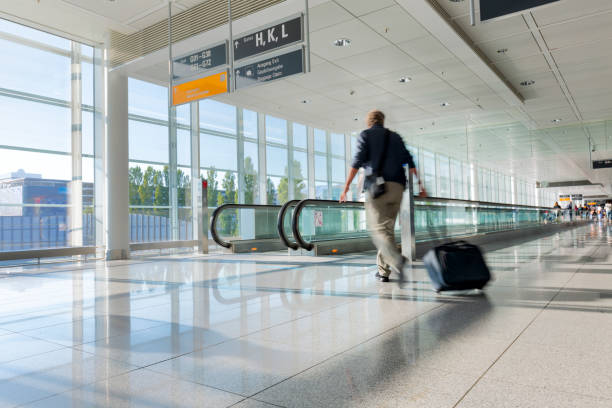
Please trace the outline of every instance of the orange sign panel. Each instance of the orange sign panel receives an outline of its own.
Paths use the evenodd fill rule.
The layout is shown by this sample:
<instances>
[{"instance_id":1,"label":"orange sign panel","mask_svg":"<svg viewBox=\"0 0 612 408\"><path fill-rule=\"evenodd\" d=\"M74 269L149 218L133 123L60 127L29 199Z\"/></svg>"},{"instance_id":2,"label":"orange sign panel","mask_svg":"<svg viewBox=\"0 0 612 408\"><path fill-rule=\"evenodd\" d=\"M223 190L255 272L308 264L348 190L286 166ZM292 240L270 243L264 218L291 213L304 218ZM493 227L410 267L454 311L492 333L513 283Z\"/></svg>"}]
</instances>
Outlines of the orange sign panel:
<instances>
[{"instance_id":1,"label":"orange sign panel","mask_svg":"<svg viewBox=\"0 0 612 408\"><path fill-rule=\"evenodd\" d=\"M227 72L222 72L220 73L208 76L173 86L173 105L178 105L224 93L228 92L228 77Z\"/></svg>"}]
</instances>

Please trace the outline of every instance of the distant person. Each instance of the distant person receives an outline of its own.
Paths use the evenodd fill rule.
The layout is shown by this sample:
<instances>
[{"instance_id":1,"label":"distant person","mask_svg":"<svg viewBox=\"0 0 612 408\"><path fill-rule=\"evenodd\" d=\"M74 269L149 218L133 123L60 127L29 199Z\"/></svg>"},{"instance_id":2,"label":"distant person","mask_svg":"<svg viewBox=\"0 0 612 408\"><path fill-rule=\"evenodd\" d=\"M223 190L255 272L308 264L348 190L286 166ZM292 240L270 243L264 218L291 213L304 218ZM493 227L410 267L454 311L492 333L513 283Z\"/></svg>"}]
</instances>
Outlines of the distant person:
<instances>
[{"instance_id":1,"label":"distant person","mask_svg":"<svg viewBox=\"0 0 612 408\"><path fill-rule=\"evenodd\" d=\"M366 121L368 129L362 131L358 140L357 148L343 192L340 197L340 202L345 202L347 193L354 178L360 168L364 168L366 175L364 182L364 189L366 193L366 218L373 241L378 250L377 261L377 272L375 276L379 281L388 282L392 271L398 274L402 282L405 260L398 249L396 243L394 230L403 194L407 181L404 165L408 166L410 173L417 175L416 166L401 137L396 133L384 128L385 115L380 110L374 110L368 113ZM377 174L382 177L379 184L384 187L384 192L376 198L372 195L377 193ZM427 195L419 178L418 182L421 196Z\"/></svg>"},{"instance_id":2,"label":"distant person","mask_svg":"<svg viewBox=\"0 0 612 408\"><path fill-rule=\"evenodd\" d=\"M569 216L569 220L572 221L573 215L573 204L570 200L568 208Z\"/></svg>"}]
</instances>

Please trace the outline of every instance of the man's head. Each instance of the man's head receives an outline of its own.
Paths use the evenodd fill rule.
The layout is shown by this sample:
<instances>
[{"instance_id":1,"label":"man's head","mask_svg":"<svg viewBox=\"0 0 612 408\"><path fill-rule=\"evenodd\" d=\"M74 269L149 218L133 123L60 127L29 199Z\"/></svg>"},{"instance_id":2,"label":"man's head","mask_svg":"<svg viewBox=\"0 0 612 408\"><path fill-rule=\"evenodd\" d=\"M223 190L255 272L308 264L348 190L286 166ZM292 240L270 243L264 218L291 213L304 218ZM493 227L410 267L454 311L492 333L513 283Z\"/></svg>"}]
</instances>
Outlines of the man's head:
<instances>
[{"instance_id":1,"label":"man's head","mask_svg":"<svg viewBox=\"0 0 612 408\"><path fill-rule=\"evenodd\" d=\"M379 110L372 110L367 114L366 123L367 127L373 127L371 126L377 125L384 126L384 121L385 117L384 113Z\"/></svg>"}]
</instances>

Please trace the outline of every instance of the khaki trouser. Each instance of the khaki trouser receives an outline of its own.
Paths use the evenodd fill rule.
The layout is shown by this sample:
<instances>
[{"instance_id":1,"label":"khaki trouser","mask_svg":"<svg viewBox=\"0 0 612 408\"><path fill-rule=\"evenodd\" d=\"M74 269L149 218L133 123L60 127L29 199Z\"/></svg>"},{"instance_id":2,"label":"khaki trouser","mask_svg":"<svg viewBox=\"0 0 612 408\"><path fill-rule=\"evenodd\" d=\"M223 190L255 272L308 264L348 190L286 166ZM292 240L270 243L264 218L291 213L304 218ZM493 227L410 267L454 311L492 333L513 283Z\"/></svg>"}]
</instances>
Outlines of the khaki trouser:
<instances>
[{"instance_id":1,"label":"khaki trouser","mask_svg":"<svg viewBox=\"0 0 612 408\"><path fill-rule=\"evenodd\" d=\"M383 276L389 276L391 272L391 265L397 270L401 269L403 261L402 255L398 249L396 244L394 228L399 211L404 190L404 186L399 183L393 182L385 182L386 192L381 196L373 200L370 195L366 192L366 218L373 241L378 250L377 261L378 273Z\"/></svg>"}]
</instances>

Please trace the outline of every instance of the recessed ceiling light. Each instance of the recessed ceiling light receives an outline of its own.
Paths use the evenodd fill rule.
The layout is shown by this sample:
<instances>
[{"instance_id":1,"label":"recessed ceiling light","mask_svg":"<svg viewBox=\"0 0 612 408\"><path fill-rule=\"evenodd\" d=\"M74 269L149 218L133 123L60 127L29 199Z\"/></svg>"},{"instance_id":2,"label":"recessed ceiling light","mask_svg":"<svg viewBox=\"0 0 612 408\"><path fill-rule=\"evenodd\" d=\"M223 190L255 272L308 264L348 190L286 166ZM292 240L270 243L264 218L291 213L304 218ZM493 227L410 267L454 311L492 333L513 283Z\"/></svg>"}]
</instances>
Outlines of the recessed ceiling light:
<instances>
[{"instance_id":1,"label":"recessed ceiling light","mask_svg":"<svg viewBox=\"0 0 612 408\"><path fill-rule=\"evenodd\" d=\"M351 44L351 40L346 38L338 38L340 39L336 39L333 43L333 45L340 47L343 47L348 46Z\"/></svg>"},{"instance_id":2,"label":"recessed ceiling light","mask_svg":"<svg viewBox=\"0 0 612 408\"><path fill-rule=\"evenodd\" d=\"M356 117L353 118L354 121L358 121L358 118Z\"/></svg>"},{"instance_id":3,"label":"recessed ceiling light","mask_svg":"<svg viewBox=\"0 0 612 408\"><path fill-rule=\"evenodd\" d=\"M552 120L552 123L558 123L562 121L562 119L560 118L556 118Z\"/></svg>"},{"instance_id":4,"label":"recessed ceiling light","mask_svg":"<svg viewBox=\"0 0 612 408\"><path fill-rule=\"evenodd\" d=\"M457 3L462 2L465 0L449 0L450 2Z\"/></svg>"},{"instance_id":5,"label":"recessed ceiling light","mask_svg":"<svg viewBox=\"0 0 612 408\"><path fill-rule=\"evenodd\" d=\"M310 102L310 100L306 99L299 101L303 104L306 104Z\"/></svg>"},{"instance_id":6,"label":"recessed ceiling light","mask_svg":"<svg viewBox=\"0 0 612 408\"><path fill-rule=\"evenodd\" d=\"M422 130L420 131L424 130L424 127L420 127L419 130Z\"/></svg>"},{"instance_id":7,"label":"recessed ceiling light","mask_svg":"<svg viewBox=\"0 0 612 408\"><path fill-rule=\"evenodd\" d=\"M523 81L519 84L522 86L529 86L535 84L535 81L533 80L525 80L527 81Z\"/></svg>"},{"instance_id":8,"label":"recessed ceiling light","mask_svg":"<svg viewBox=\"0 0 612 408\"><path fill-rule=\"evenodd\" d=\"M412 80L411 77L401 77L399 80L400 83L406 83L411 81Z\"/></svg>"},{"instance_id":9,"label":"recessed ceiling light","mask_svg":"<svg viewBox=\"0 0 612 408\"><path fill-rule=\"evenodd\" d=\"M441 105L442 107L446 107L450 105L450 103L448 102L442 102Z\"/></svg>"},{"instance_id":10,"label":"recessed ceiling light","mask_svg":"<svg viewBox=\"0 0 612 408\"><path fill-rule=\"evenodd\" d=\"M501 54L505 54L508 50L508 48L500 48L502 49L498 49L497 52L497 53Z\"/></svg>"}]
</instances>

